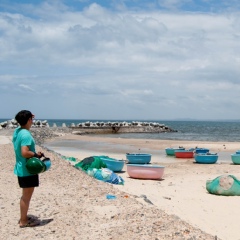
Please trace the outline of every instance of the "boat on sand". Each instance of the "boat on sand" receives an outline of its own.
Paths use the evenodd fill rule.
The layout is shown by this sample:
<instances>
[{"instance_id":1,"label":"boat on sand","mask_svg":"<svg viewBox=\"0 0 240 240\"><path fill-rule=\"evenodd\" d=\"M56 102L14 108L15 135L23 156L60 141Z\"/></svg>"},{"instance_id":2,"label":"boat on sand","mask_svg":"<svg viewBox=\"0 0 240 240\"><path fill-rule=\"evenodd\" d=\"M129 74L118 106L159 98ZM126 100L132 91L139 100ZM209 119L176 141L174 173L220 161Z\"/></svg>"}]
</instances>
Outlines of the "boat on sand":
<instances>
[{"instance_id":1,"label":"boat on sand","mask_svg":"<svg viewBox=\"0 0 240 240\"><path fill-rule=\"evenodd\" d=\"M146 164L127 164L127 171L128 175L132 178L143 179L162 179L164 172L165 166Z\"/></svg>"}]
</instances>

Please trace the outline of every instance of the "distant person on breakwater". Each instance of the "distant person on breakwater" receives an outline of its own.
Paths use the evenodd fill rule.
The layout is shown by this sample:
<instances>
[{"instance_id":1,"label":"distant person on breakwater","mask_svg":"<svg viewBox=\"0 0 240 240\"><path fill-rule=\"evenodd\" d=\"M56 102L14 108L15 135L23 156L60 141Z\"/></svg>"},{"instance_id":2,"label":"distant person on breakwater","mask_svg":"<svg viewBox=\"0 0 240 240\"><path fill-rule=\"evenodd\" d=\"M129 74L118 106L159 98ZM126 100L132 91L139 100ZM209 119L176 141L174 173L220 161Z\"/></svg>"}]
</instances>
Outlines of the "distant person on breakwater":
<instances>
[{"instance_id":1,"label":"distant person on breakwater","mask_svg":"<svg viewBox=\"0 0 240 240\"><path fill-rule=\"evenodd\" d=\"M21 228L28 227L32 227L40 224L40 222L33 219L27 216L31 198L34 191L34 188L39 186L39 178L38 174L34 175L29 173L26 168L26 162L28 158L36 157L40 158L45 155L40 152L36 153L35 148L35 143L34 139L29 131L33 123L34 115L30 111L26 110L22 110L15 115L15 120L19 123L20 127L16 128L13 134L13 138L12 140L14 147L16 162L14 169L14 174L17 175L20 188L22 188L22 195L20 201L20 216L19 225Z\"/></svg>"}]
</instances>

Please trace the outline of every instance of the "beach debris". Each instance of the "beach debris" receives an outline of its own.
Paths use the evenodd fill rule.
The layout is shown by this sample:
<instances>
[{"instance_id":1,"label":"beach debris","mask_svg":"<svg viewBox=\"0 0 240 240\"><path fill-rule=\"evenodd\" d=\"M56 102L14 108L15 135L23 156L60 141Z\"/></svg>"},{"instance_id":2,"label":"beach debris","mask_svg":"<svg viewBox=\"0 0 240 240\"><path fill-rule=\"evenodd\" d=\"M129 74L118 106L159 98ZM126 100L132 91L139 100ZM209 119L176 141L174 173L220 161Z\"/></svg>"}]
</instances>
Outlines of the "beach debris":
<instances>
[{"instance_id":1,"label":"beach debris","mask_svg":"<svg viewBox=\"0 0 240 240\"><path fill-rule=\"evenodd\" d=\"M78 160L74 157L72 157L62 156L62 159L69 161L75 162Z\"/></svg>"},{"instance_id":2,"label":"beach debris","mask_svg":"<svg viewBox=\"0 0 240 240\"><path fill-rule=\"evenodd\" d=\"M207 180L206 184L206 188L209 193L217 195L230 196L240 196L240 182L235 176L231 175L222 175L212 180Z\"/></svg>"},{"instance_id":3,"label":"beach debris","mask_svg":"<svg viewBox=\"0 0 240 240\"><path fill-rule=\"evenodd\" d=\"M171 198L169 197L165 197L163 196L164 199L171 200Z\"/></svg>"},{"instance_id":4,"label":"beach debris","mask_svg":"<svg viewBox=\"0 0 240 240\"><path fill-rule=\"evenodd\" d=\"M106 197L106 199L112 200L116 199L116 196L115 195L107 194Z\"/></svg>"},{"instance_id":5,"label":"beach debris","mask_svg":"<svg viewBox=\"0 0 240 240\"><path fill-rule=\"evenodd\" d=\"M93 169L89 169L87 172L87 174L99 180L113 184L124 185L124 181L121 176L119 176L111 170L107 168L98 169L94 168Z\"/></svg>"},{"instance_id":6,"label":"beach debris","mask_svg":"<svg viewBox=\"0 0 240 240\"><path fill-rule=\"evenodd\" d=\"M144 201L152 205L154 205L147 197L146 195L140 195L140 197L144 199Z\"/></svg>"}]
</instances>

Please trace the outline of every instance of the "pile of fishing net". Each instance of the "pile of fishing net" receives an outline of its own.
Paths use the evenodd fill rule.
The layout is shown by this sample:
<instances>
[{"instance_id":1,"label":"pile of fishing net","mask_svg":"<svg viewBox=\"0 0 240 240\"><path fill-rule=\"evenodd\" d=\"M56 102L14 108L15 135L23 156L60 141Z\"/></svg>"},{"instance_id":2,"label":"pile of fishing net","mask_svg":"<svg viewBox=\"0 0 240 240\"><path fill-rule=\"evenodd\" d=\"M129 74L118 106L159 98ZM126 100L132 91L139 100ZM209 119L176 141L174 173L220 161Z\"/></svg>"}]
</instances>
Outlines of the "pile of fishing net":
<instances>
[{"instance_id":1,"label":"pile of fishing net","mask_svg":"<svg viewBox=\"0 0 240 240\"><path fill-rule=\"evenodd\" d=\"M206 183L206 188L209 193L217 195L230 196L240 196L240 182L235 176L231 175L222 175L212 180L208 180Z\"/></svg>"},{"instance_id":2,"label":"pile of fishing net","mask_svg":"<svg viewBox=\"0 0 240 240\"><path fill-rule=\"evenodd\" d=\"M89 175L99 180L113 184L117 184L122 185L124 184L124 181L121 176L119 176L111 170L107 168L106 164L101 160L101 157L96 156L92 156L90 157L84 158L83 160L74 165L76 167L75 168L83 170L85 172Z\"/></svg>"}]
</instances>

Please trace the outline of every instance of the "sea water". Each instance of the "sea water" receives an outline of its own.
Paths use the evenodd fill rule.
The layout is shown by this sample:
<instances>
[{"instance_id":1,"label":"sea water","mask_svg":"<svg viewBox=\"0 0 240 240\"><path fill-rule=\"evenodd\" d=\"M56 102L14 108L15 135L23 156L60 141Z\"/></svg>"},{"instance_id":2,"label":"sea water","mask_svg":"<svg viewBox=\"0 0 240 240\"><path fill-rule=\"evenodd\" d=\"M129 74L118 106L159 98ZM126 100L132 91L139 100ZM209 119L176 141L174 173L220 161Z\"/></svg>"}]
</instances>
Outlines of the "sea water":
<instances>
[{"instance_id":1,"label":"sea water","mask_svg":"<svg viewBox=\"0 0 240 240\"><path fill-rule=\"evenodd\" d=\"M111 136L112 137L131 138L152 139L175 140L198 141L208 141L219 142L217 141L225 142L240 142L240 120L230 121L177 121L155 120L148 120L150 121L142 120L97 120L75 119L39 119L42 120L47 120L50 127L52 127L54 123L60 128L64 122L69 127L72 123L76 125L79 123L88 122L86 121L95 122L124 122L122 121L130 122L134 121L147 122L154 122L163 124L178 132L156 133L119 133L108 135L102 135L107 137ZM0 123L1 122L5 121L9 119L0 119Z\"/></svg>"},{"instance_id":2,"label":"sea water","mask_svg":"<svg viewBox=\"0 0 240 240\"><path fill-rule=\"evenodd\" d=\"M178 132L154 133L122 133L108 134L100 135L103 137L119 138L152 139L197 141L228 142L240 142L240 121L182 121L148 120L150 121L142 120L124 120L127 122L137 121L144 122L157 122L169 127ZM128 152L147 151L147 149L135 149L131 146L119 145L113 145L109 143L94 143L72 140L63 141L56 141L46 144L46 147L54 151L58 152L62 151L72 153L70 152L84 151L90 155L88 156L103 154L105 150L110 154L117 154L121 157L123 152ZM96 120L74 119L39 119L41 120L45 120L49 123L50 127L55 124L60 128L64 122L69 127L72 123L76 124L89 121L92 122L123 122L123 120ZM167 161L173 161L173 158L168 158L166 155L164 150L152 150L151 154L157 159L164 159ZM229 153L221 152L219 154L219 160L226 159L230 160L230 157ZM7 120L9 119L0 119L0 123ZM94 148L96 151L92 152ZM239 148L240 150L240 143Z\"/></svg>"},{"instance_id":3,"label":"sea water","mask_svg":"<svg viewBox=\"0 0 240 240\"><path fill-rule=\"evenodd\" d=\"M112 137L131 138L154 139L174 140L199 141L211 141L218 142L216 141L236 142L240 141L240 121L163 121L165 120L151 121L141 121L144 122L155 122L163 124L178 132L156 133L120 133L109 135ZM93 122L107 122L110 120L59 120L49 119L48 122L51 127L55 122L58 126L62 126L62 122L69 126L73 123L76 124L88 121ZM111 122L122 122L123 120L111 120ZM130 122L134 120L124 120L128 122ZM108 134L104 136L109 137Z\"/></svg>"},{"instance_id":4,"label":"sea water","mask_svg":"<svg viewBox=\"0 0 240 240\"><path fill-rule=\"evenodd\" d=\"M205 141L220 142L218 141L225 142L223 141L230 142L240 142L240 121L231 122L223 121L163 121L159 121L172 129L177 130L177 132L155 133L147 133L131 134L133 133L125 134L121 134L121 138L133 138L152 139L175 140L198 141Z\"/></svg>"},{"instance_id":5,"label":"sea water","mask_svg":"<svg viewBox=\"0 0 240 240\"><path fill-rule=\"evenodd\" d=\"M155 133L124 133L108 134L102 135L102 137L121 138L130 138L153 139L193 141L232 142L240 142L240 121L149 121L152 122L157 122L169 127L172 129L177 130L177 132ZM152 161L159 163L164 162L175 162L179 160L172 157L166 156L165 150L153 150L152 148L150 153L148 149L135 149L133 146L100 142L96 143L95 142L75 141L53 142L53 146L48 146L53 148L58 147L58 150L64 148L65 151L83 151L90 156L93 155L98 155L107 154L111 157L117 156L120 159L125 159L125 153L130 152L146 152L152 154ZM231 155L227 152L218 152L218 163L231 161ZM70 125L71 123L75 124L86 121L72 120L65 121L66 125ZM92 120L88 120L91 122L97 122ZM62 125L60 121L58 125ZM119 120L115 122L120 122Z\"/></svg>"}]
</instances>

